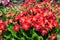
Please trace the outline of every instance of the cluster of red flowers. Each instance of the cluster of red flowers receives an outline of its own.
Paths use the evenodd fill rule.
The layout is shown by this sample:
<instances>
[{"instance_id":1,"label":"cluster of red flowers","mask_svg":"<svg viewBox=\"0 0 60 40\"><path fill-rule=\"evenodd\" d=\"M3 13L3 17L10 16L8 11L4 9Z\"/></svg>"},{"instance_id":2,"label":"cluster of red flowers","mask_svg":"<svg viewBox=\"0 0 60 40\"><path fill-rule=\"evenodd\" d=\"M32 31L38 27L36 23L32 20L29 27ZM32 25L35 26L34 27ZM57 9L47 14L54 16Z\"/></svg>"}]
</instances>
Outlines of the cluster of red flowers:
<instances>
[{"instance_id":1,"label":"cluster of red flowers","mask_svg":"<svg viewBox=\"0 0 60 40\"><path fill-rule=\"evenodd\" d=\"M43 36L44 35L48 33L48 31L49 31L53 29L54 28L58 28L59 26L58 22L56 20L56 13L51 11L50 7L51 8L52 7L50 2L49 1L51 0L49 0L46 2L46 0L42 2L40 3L42 4L37 3L36 0L32 1L33 0L29 1L25 3L24 2L22 6L26 7L27 11L25 12L23 12L16 17L16 21L17 19L22 25L22 29L27 30L28 30L33 27L34 28L36 29L34 30L41 32ZM41 8L38 6L42 6L46 4L47 3L48 4L50 4L45 8L46 7L41 7ZM36 6L29 7L29 5L31 5L33 2L35 5ZM27 3L27 4L26 5L26 3ZM21 8L20 9L21 11ZM27 6L27 5L28 5L28 6Z\"/></svg>"},{"instance_id":2,"label":"cluster of red flowers","mask_svg":"<svg viewBox=\"0 0 60 40\"><path fill-rule=\"evenodd\" d=\"M6 25L1 19L0 21L0 36L5 30L6 32Z\"/></svg>"},{"instance_id":3,"label":"cluster of red flowers","mask_svg":"<svg viewBox=\"0 0 60 40\"><path fill-rule=\"evenodd\" d=\"M22 25L22 29L27 30L28 30L32 27L34 27L36 31L40 31L42 34L43 35L48 34L46 33L54 28L57 28L58 26L58 22L56 20L56 13L51 11L51 10L44 8L33 7L31 8L25 12L23 12L16 17L16 20L20 20L19 21Z\"/></svg>"},{"instance_id":4,"label":"cluster of red flowers","mask_svg":"<svg viewBox=\"0 0 60 40\"><path fill-rule=\"evenodd\" d=\"M22 24L22 29L24 29L24 30L30 30L30 28L32 28L32 27L35 28L36 31L38 31L42 33L42 35L44 35L48 33L48 31L52 30L53 28L58 28L59 26L58 22L56 21L56 13L55 12L52 12L50 8L53 6L51 5L50 0L45 0L43 2L41 2L41 4L36 2L36 0L26 0L26 2L19 6L24 6L28 10L24 12L22 11L22 13L17 16L16 16L16 19L18 21ZM2 34L2 32L6 30L6 25L8 24L8 21L5 22L4 24L2 21L0 21L1 23L0 23L0 34ZM20 25L17 24L14 26L14 30L15 32L19 32L20 29ZM11 13L10 13L6 15L7 18L11 16L15 16L15 14L11 12ZM29 6L34 3L34 5L30 7ZM13 21L11 20L9 21L11 24ZM20 7L20 10L22 10L22 8ZM47 4L48 6L46 7L46 5L45 4ZM60 15L58 17L60 17ZM45 5L45 7L44 6ZM42 6L40 7L40 6ZM14 19L14 20L16 20ZM48 5L49 4L49 5ZM45 8L46 7L46 8ZM24 9L23 9L24 10Z\"/></svg>"}]
</instances>

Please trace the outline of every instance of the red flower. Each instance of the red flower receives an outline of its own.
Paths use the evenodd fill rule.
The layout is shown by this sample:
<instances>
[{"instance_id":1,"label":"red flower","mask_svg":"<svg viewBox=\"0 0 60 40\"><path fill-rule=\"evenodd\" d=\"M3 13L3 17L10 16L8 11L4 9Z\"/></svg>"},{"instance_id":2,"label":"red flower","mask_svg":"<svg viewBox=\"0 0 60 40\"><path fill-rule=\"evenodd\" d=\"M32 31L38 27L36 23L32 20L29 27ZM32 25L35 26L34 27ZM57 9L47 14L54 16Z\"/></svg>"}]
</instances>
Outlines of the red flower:
<instances>
[{"instance_id":1,"label":"red flower","mask_svg":"<svg viewBox=\"0 0 60 40\"><path fill-rule=\"evenodd\" d=\"M43 5L47 3L44 1L40 4Z\"/></svg>"},{"instance_id":2,"label":"red flower","mask_svg":"<svg viewBox=\"0 0 60 40\"><path fill-rule=\"evenodd\" d=\"M11 16L15 16L15 13L13 12L10 13Z\"/></svg>"},{"instance_id":3,"label":"red flower","mask_svg":"<svg viewBox=\"0 0 60 40\"><path fill-rule=\"evenodd\" d=\"M20 25L16 24L14 27L14 31L17 32L19 32L20 28Z\"/></svg>"},{"instance_id":4,"label":"red flower","mask_svg":"<svg viewBox=\"0 0 60 40\"><path fill-rule=\"evenodd\" d=\"M2 19L1 21L0 19L0 23L3 23Z\"/></svg>"},{"instance_id":5,"label":"red flower","mask_svg":"<svg viewBox=\"0 0 60 40\"><path fill-rule=\"evenodd\" d=\"M52 34L51 36L50 34L50 40L54 40L58 37L57 36L56 34Z\"/></svg>"},{"instance_id":6,"label":"red flower","mask_svg":"<svg viewBox=\"0 0 60 40\"><path fill-rule=\"evenodd\" d=\"M0 18L2 15L2 13L0 13Z\"/></svg>"},{"instance_id":7,"label":"red flower","mask_svg":"<svg viewBox=\"0 0 60 40\"><path fill-rule=\"evenodd\" d=\"M4 22L7 26L9 23L9 21L7 20Z\"/></svg>"},{"instance_id":8,"label":"red flower","mask_svg":"<svg viewBox=\"0 0 60 40\"><path fill-rule=\"evenodd\" d=\"M48 27L51 29L53 29L54 26L50 23L49 22Z\"/></svg>"},{"instance_id":9,"label":"red flower","mask_svg":"<svg viewBox=\"0 0 60 40\"><path fill-rule=\"evenodd\" d=\"M34 24L34 26L36 31L40 30L41 26L38 24Z\"/></svg>"},{"instance_id":10,"label":"red flower","mask_svg":"<svg viewBox=\"0 0 60 40\"><path fill-rule=\"evenodd\" d=\"M29 30L31 25L28 23L22 23L22 29L27 30Z\"/></svg>"},{"instance_id":11,"label":"red flower","mask_svg":"<svg viewBox=\"0 0 60 40\"><path fill-rule=\"evenodd\" d=\"M25 22L26 22L31 24L32 22L32 18L27 16Z\"/></svg>"},{"instance_id":12,"label":"red flower","mask_svg":"<svg viewBox=\"0 0 60 40\"><path fill-rule=\"evenodd\" d=\"M0 25L0 29L4 31L6 30L6 24L5 23L1 23Z\"/></svg>"},{"instance_id":13,"label":"red flower","mask_svg":"<svg viewBox=\"0 0 60 40\"><path fill-rule=\"evenodd\" d=\"M43 35L46 35L47 33L47 31L45 30L41 30L41 34Z\"/></svg>"},{"instance_id":14,"label":"red flower","mask_svg":"<svg viewBox=\"0 0 60 40\"><path fill-rule=\"evenodd\" d=\"M21 17L19 21L22 23L24 23L26 19L26 17Z\"/></svg>"},{"instance_id":15,"label":"red flower","mask_svg":"<svg viewBox=\"0 0 60 40\"><path fill-rule=\"evenodd\" d=\"M2 30L0 30L0 36L2 34Z\"/></svg>"},{"instance_id":16,"label":"red flower","mask_svg":"<svg viewBox=\"0 0 60 40\"><path fill-rule=\"evenodd\" d=\"M55 21L53 25L56 27L54 28L58 28L59 26L58 22Z\"/></svg>"},{"instance_id":17,"label":"red flower","mask_svg":"<svg viewBox=\"0 0 60 40\"><path fill-rule=\"evenodd\" d=\"M60 20L60 14L59 12L58 17Z\"/></svg>"}]
</instances>

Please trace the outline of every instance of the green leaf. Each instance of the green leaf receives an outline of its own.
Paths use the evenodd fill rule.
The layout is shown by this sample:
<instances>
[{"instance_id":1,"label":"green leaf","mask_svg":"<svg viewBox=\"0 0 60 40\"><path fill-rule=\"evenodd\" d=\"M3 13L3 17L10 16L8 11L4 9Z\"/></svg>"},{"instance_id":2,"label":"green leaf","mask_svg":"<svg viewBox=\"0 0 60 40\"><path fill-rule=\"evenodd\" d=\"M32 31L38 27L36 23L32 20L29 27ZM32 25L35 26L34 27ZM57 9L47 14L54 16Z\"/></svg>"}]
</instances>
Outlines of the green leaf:
<instances>
[{"instance_id":1,"label":"green leaf","mask_svg":"<svg viewBox=\"0 0 60 40\"><path fill-rule=\"evenodd\" d=\"M35 32L34 28L30 30L30 34L32 34L32 36Z\"/></svg>"},{"instance_id":2,"label":"green leaf","mask_svg":"<svg viewBox=\"0 0 60 40\"><path fill-rule=\"evenodd\" d=\"M38 40L44 40L42 36L40 36L39 35Z\"/></svg>"},{"instance_id":3,"label":"green leaf","mask_svg":"<svg viewBox=\"0 0 60 40\"><path fill-rule=\"evenodd\" d=\"M12 35L16 37L16 34L13 30L13 26L11 26L7 29L12 33Z\"/></svg>"},{"instance_id":4,"label":"green leaf","mask_svg":"<svg viewBox=\"0 0 60 40\"><path fill-rule=\"evenodd\" d=\"M16 32L14 32L13 27L14 27L12 23L11 25L8 26L8 30L11 32L12 36L18 39L19 39L21 38L17 37Z\"/></svg>"},{"instance_id":5,"label":"green leaf","mask_svg":"<svg viewBox=\"0 0 60 40\"><path fill-rule=\"evenodd\" d=\"M38 36L35 32L32 36L32 40L43 40L43 37L42 36Z\"/></svg>"},{"instance_id":6,"label":"green leaf","mask_svg":"<svg viewBox=\"0 0 60 40\"><path fill-rule=\"evenodd\" d=\"M23 36L27 38L28 39L30 39L25 33L22 28L20 30Z\"/></svg>"},{"instance_id":7,"label":"green leaf","mask_svg":"<svg viewBox=\"0 0 60 40\"><path fill-rule=\"evenodd\" d=\"M54 8L56 7L52 6L52 8L51 8L54 13Z\"/></svg>"},{"instance_id":8,"label":"green leaf","mask_svg":"<svg viewBox=\"0 0 60 40\"><path fill-rule=\"evenodd\" d=\"M11 38L11 40L16 40L13 38Z\"/></svg>"},{"instance_id":9,"label":"green leaf","mask_svg":"<svg viewBox=\"0 0 60 40\"><path fill-rule=\"evenodd\" d=\"M16 37L17 37L16 34L16 32L14 32L13 27L13 25L9 25L8 27L8 31L10 31L13 36Z\"/></svg>"},{"instance_id":10,"label":"green leaf","mask_svg":"<svg viewBox=\"0 0 60 40\"><path fill-rule=\"evenodd\" d=\"M21 37L21 40L25 40L25 38L23 37Z\"/></svg>"},{"instance_id":11,"label":"green leaf","mask_svg":"<svg viewBox=\"0 0 60 40\"><path fill-rule=\"evenodd\" d=\"M60 35L57 35L57 40L60 40Z\"/></svg>"},{"instance_id":12,"label":"green leaf","mask_svg":"<svg viewBox=\"0 0 60 40\"><path fill-rule=\"evenodd\" d=\"M11 38L11 34L9 35L8 36L6 35L3 36L7 38L5 39L7 39Z\"/></svg>"},{"instance_id":13,"label":"green leaf","mask_svg":"<svg viewBox=\"0 0 60 40\"><path fill-rule=\"evenodd\" d=\"M38 40L38 36L35 32L32 36L32 40Z\"/></svg>"},{"instance_id":14,"label":"green leaf","mask_svg":"<svg viewBox=\"0 0 60 40\"><path fill-rule=\"evenodd\" d=\"M0 6L0 10L3 10L5 7L1 5Z\"/></svg>"}]
</instances>

